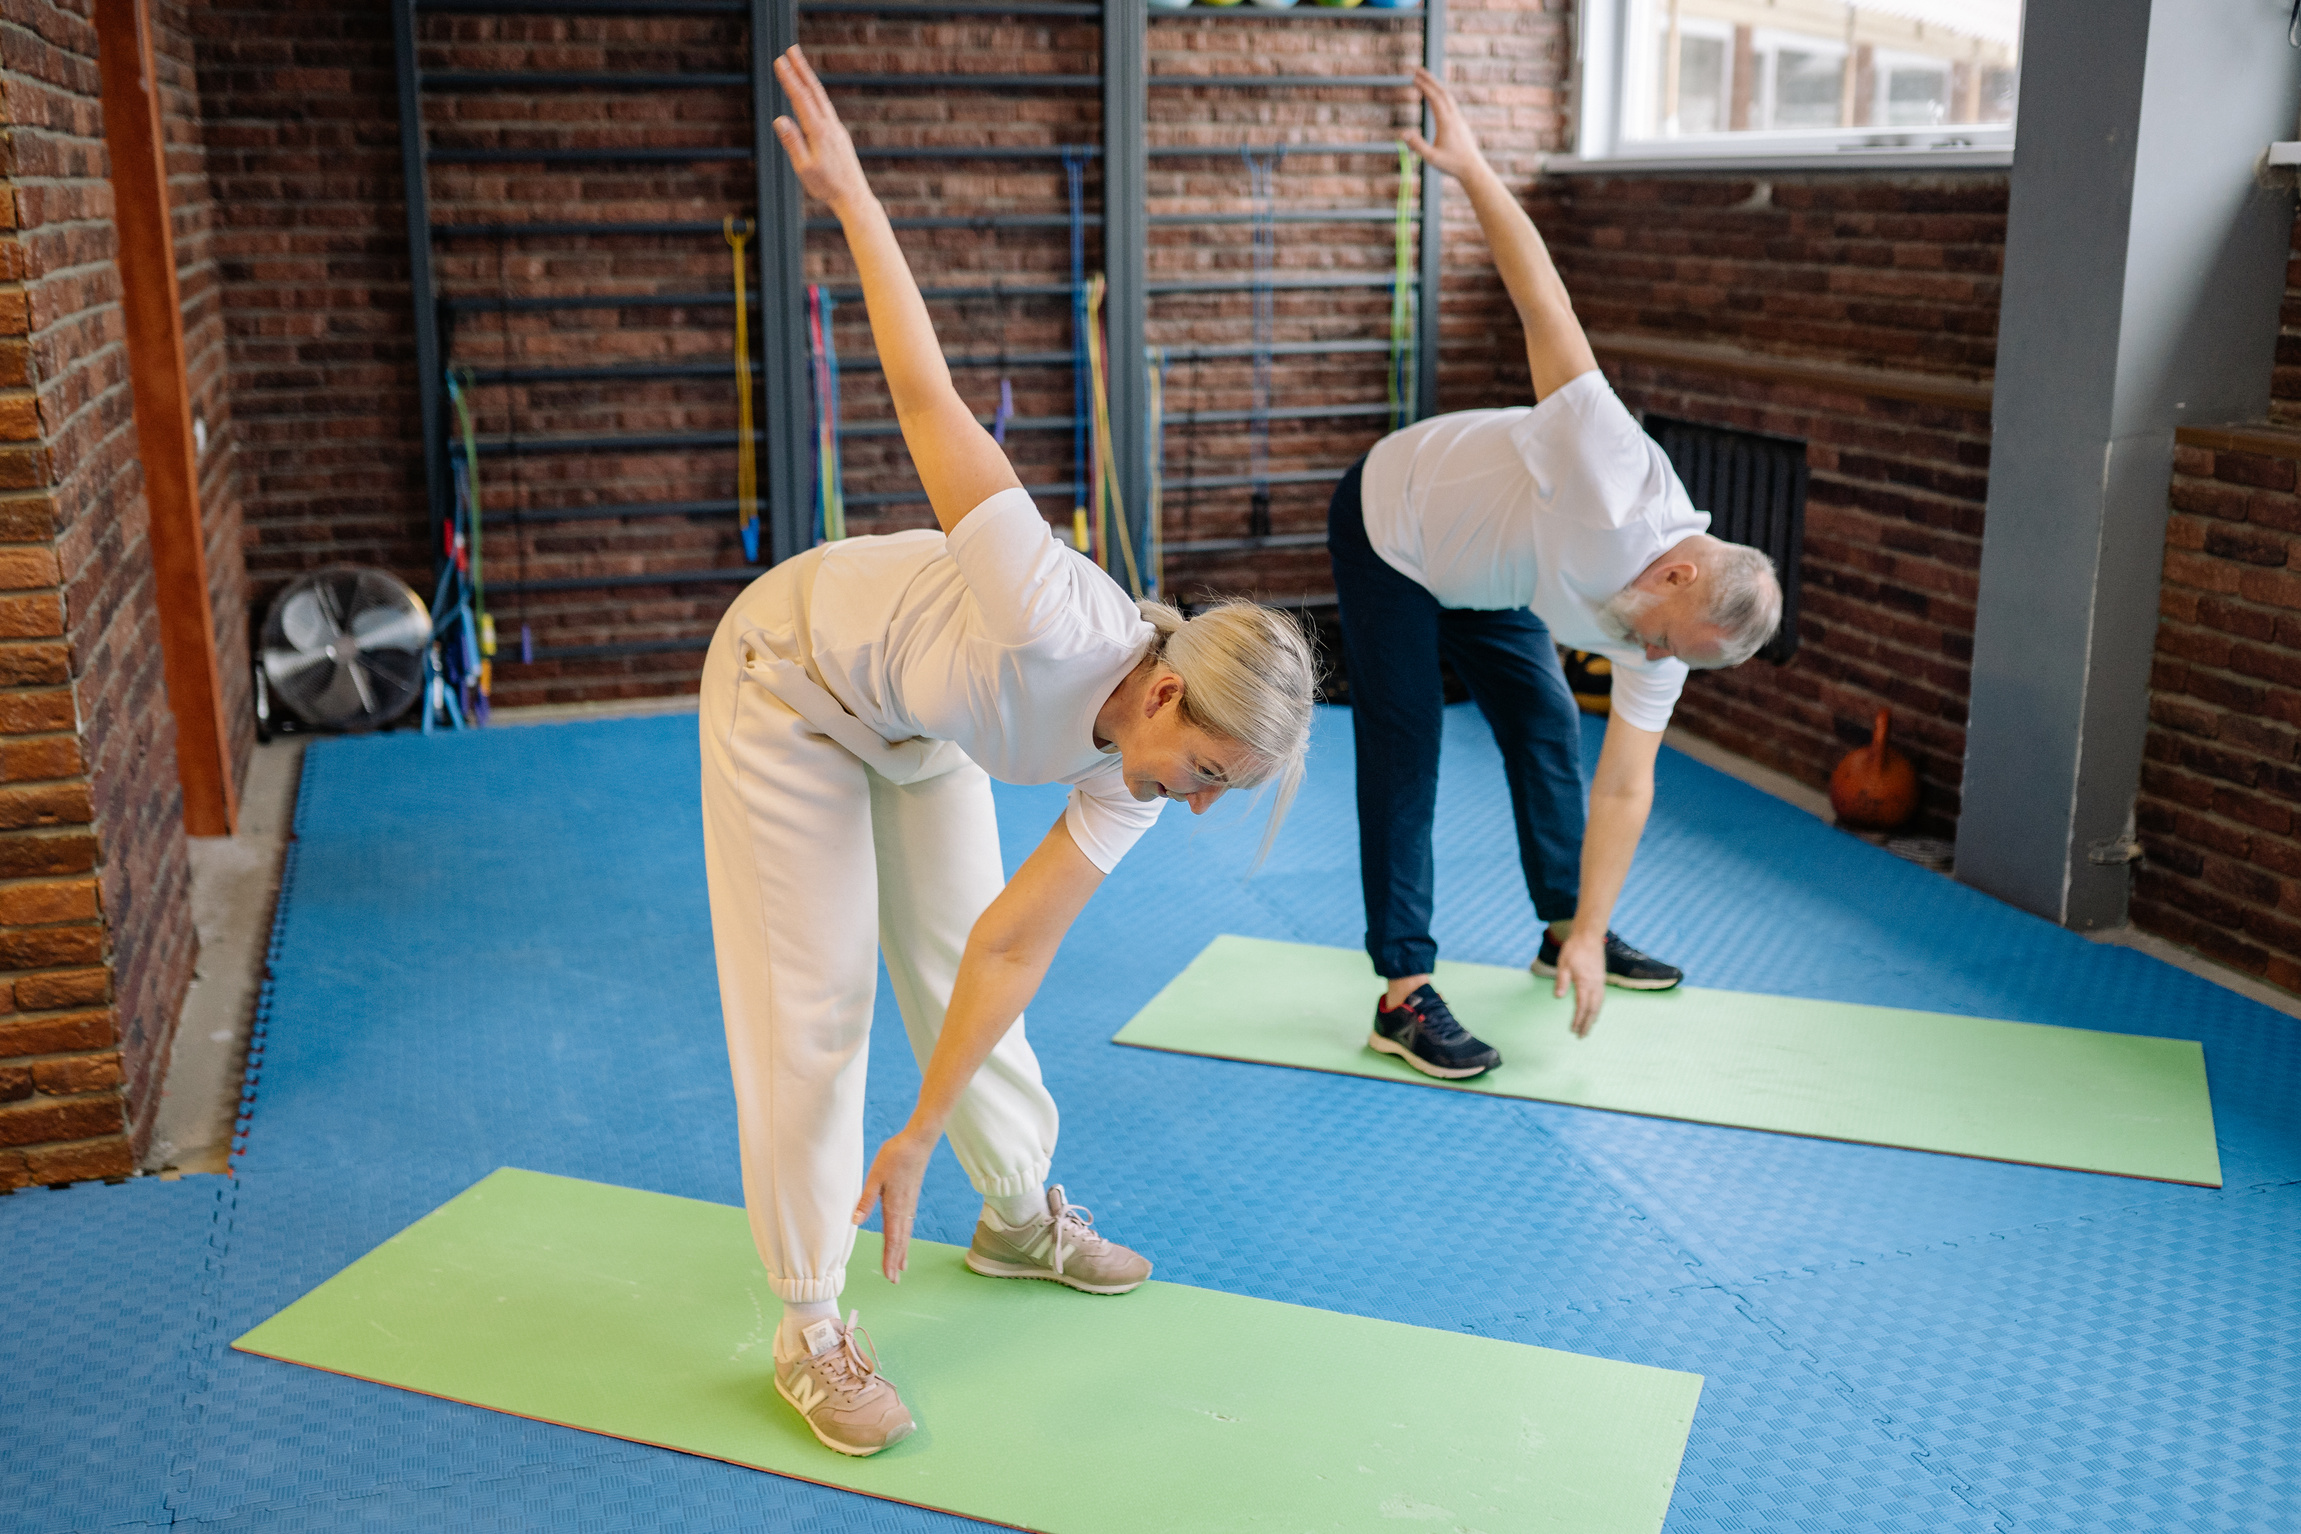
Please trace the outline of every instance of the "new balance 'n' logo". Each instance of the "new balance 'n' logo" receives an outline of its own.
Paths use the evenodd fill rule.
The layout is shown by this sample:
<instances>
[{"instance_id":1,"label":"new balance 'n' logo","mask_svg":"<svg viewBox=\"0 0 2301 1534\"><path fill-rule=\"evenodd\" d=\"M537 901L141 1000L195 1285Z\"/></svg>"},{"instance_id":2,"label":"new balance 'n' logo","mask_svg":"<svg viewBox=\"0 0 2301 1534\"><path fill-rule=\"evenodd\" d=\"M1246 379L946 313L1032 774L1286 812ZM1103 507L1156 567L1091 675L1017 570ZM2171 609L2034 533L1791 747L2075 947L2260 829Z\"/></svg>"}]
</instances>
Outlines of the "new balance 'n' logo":
<instances>
[{"instance_id":1,"label":"new balance 'n' logo","mask_svg":"<svg viewBox=\"0 0 2301 1534\"><path fill-rule=\"evenodd\" d=\"M802 1371L794 1376L786 1388L786 1396L803 1415L810 1412L828 1398L828 1394L817 1379L810 1373Z\"/></svg>"}]
</instances>

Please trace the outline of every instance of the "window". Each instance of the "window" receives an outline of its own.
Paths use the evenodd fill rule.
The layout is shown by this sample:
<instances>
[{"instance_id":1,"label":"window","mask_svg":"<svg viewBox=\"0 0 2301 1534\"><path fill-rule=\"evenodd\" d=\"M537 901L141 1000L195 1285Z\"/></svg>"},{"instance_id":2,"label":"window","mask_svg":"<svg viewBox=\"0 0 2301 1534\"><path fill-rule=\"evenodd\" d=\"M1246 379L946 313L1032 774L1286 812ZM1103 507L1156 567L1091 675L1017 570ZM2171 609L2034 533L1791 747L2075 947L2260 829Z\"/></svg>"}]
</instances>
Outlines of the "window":
<instances>
[{"instance_id":1,"label":"window","mask_svg":"<svg viewBox=\"0 0 2301 1534\"><path fill-rule=\"evenodd\" d=\"M1863 165L1924 159L1938 163L2005 163L2011 158L2022 0L1583 0L1578 150L1581 161L1780 161Z\"/></svg>"}]
</instances>

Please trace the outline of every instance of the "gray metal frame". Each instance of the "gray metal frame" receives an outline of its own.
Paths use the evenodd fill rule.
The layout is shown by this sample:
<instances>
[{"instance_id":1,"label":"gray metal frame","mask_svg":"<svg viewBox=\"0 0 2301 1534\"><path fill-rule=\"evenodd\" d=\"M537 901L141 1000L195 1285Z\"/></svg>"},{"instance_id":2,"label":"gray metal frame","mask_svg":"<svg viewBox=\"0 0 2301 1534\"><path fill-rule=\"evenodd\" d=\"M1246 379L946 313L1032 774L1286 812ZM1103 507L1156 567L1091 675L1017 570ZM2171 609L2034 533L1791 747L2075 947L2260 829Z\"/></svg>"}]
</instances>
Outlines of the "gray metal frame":
<instances>
[{"instance_id":1,"label":"gray metal frame","mask_svg":"<svg viewBox=\"0 0 2301 1534\"><path fill-rule=\"evenodd\" d=\"M1422 167L1417 302L1415 412L1418 419L1437 413L1437 371L1442 269L1442 205L1444 176L1429 166ZM1424 67L1443 80L1445 76L1446 22L1445 0L1426 0L1424 15ZM1426 108L1422 132L1427 139L1435 130L1435 122Z\"/></svg>"},{"instance_id":2,"label":"gray metal frame","mask_svg":"<svg viewBox=\"0 0 2301 1534\"><path fill-rule=\"evenodd\" d=\"M1103 312L1108 348L1110 430L1125 532L1147 587L1153 576L1150 561L1149 486L1146 357L1147 134L1145 129L1148 0L1106 0L1103 23L1103 265L1108 285Z\"/></svg>"},{"instance_id":3,"label":"gray metal frame","mask_svg":"<svg viewBox=\"0 0 2301 1534\"><path fill-rule=\"evenodd\" d=\"M806 225L803 192L773 133L772 122L788 105L772 74L772 62L798 40L795 0L752 0L752 74L761 297L760 334L765 459L761 479L767 524L764 551L770 565L804 551L812 542L811 407L806 323L804 247Z\"/></svg>"},{"instance_id":4,"label":"gray metal frame","mask_svg":"<svg viewBox=\"0 0 2301 1534\"><path fill-rule=\"evenodd\" d=\"M423 445L428 538L435 576L442 557L442 534L451 495L451 472L444 424L445 406L438 310L433 275L426 158L416 53L414 0L393 0L392 13L410 266L410 285L418 379L420 423Z\"/></svg>"}]
</instances>

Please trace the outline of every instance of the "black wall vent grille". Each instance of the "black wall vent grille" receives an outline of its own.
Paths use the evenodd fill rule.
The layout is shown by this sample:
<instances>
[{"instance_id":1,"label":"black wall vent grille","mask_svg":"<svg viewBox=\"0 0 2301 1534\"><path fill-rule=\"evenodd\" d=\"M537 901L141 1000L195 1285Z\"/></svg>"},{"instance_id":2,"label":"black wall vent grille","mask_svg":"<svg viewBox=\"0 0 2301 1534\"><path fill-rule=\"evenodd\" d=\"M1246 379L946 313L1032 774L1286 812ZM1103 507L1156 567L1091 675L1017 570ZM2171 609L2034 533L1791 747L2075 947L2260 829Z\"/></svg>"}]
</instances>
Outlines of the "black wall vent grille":
<instances>
[{"instance_id":1,"label":"black wall vent grille","mask_svg":"<svg viewBox=\"0 0 2301 1534\"><path fill-rule=\"evenodd\" d=\"M1643 419L1646 430L1663 447L1696 507L1710 512L1714 536L1760 549L1774 561L1783 589L1783 620L1776 637L1758 653L1776 665L1786 664L1797 650L1804 507L1809 482L1805 442L1649 414Z\"/></svg>"}]
</instances>

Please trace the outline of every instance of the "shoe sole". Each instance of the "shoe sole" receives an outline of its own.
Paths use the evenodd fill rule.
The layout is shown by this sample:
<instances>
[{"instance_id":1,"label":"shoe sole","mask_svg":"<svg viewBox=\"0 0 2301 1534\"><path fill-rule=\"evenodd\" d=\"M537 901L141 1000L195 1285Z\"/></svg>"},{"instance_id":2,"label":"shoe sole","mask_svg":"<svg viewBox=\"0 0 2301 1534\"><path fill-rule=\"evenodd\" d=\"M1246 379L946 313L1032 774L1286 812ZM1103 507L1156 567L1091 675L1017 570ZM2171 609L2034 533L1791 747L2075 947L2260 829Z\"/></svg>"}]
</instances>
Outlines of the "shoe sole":
<instances>
[{"instance_id":1,"label":"shoe sole","mask_svg":"<svg viewBox=\"0 0 2301 1534\"><path fill-rule=\"evenodd\" d=\"M1629 990L1658 991L1672 989L1682 983L1682 977L1671 980L1642 980L1609 974L1606 979L1606 985ZM1556 968L1537 959L1530 964L1530 970L1534 975L1544 978L1554 978L1557 972Z\"/></svg>"},{"instance_id":2,"label":"shoe sole","mask_svg":"<svg viewBox=\"0 0 2301 1534\"><path fill-rule=\"evenodd\" d=\"M1396 1056L1424 1074L1441 1079L1455 1080L1473 1077L1493 1068L1489 1066L1457 1067L1437 1066L1423 1060L1409 1051L1406 1047L1375 1032L1370 1032L1367 1045L1375 1051Z\"/></svg>"},{"instance_id":3,"label":"shoe sole","mask_svg":"<svg viewBox=\"0 0 2301 1534\"><path fill-rule=\"evenodd\" d=\"M1130 1292L1147 1282L1150 1275L1123 1285L1092 1285L1066 1275L1034 1267L1028 1268L998 1263L980 1257L970 1249L963 1259L965 1267L978 1275L999 1278L1030 1279L1056 1282L1079 1292L1100 1295L1118 1295Z\"/></svg>"},{"instance_id":4,"label":"shoe sole","mask_svg":"<svg viewBox=\"0 0 2301 1534\"><path fill-rule=\"evenodd\" d=\"M917 1430L915 1421L877 1446L859 1447L840 1443L825 1434L787 1393L781 1381L777 1379L775 1387L778 1395L789 1404L821 1444L832 1451L851 1457L869 1457L903 1440Z\"/></svg>"}]
</instances>

